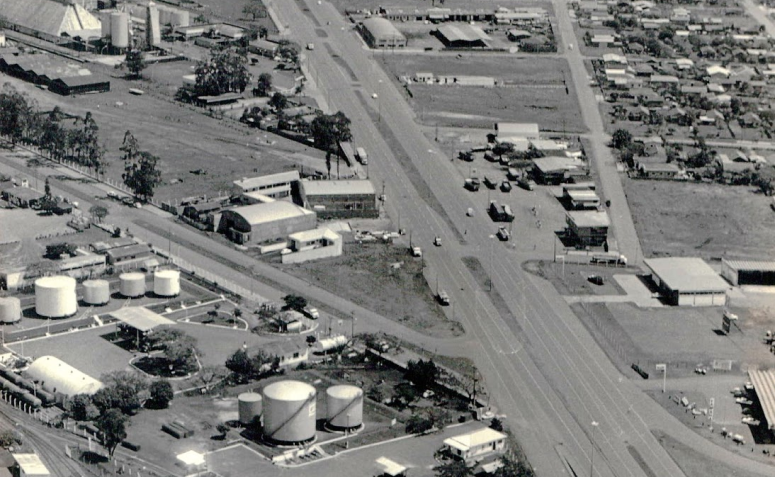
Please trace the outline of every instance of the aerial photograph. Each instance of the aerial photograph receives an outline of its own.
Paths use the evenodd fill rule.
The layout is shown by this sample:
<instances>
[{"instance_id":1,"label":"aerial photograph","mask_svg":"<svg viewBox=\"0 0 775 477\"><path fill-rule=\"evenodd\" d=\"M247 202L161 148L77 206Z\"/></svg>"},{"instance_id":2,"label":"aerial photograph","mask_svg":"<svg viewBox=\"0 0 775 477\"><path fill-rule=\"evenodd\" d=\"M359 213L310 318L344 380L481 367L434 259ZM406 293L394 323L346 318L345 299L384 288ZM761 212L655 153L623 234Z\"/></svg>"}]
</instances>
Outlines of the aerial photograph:
<instances>
[{"instance_id":1,"label":"aerial photograph","mask_svg":"<svg viewBox=\"0 0 775 477\"><path fill-rule=\"evenodd\" d=\"M0 477L775 477L775 0L0 0Z\"/></svg>"}]
</instances>

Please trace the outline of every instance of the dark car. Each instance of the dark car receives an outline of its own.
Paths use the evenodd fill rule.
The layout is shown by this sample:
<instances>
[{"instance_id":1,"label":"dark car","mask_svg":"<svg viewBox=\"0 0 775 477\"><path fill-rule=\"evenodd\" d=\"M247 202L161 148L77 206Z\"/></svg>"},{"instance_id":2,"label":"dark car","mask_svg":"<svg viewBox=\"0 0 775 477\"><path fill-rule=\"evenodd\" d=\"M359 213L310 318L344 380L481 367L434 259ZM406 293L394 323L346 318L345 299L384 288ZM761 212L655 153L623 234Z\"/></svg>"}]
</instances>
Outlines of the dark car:
<instances>
[{"instance_id":1,"label":"dark car","mask_svg":"<svg viewBox=\"0 0 775 477\"><path fill-rule=\"evenodd\" d=\"M604 284L604 279L602 276L598 275L589 275L587 278L588 281L594 284L599 286Z\"/></svg>"}]
</instances>

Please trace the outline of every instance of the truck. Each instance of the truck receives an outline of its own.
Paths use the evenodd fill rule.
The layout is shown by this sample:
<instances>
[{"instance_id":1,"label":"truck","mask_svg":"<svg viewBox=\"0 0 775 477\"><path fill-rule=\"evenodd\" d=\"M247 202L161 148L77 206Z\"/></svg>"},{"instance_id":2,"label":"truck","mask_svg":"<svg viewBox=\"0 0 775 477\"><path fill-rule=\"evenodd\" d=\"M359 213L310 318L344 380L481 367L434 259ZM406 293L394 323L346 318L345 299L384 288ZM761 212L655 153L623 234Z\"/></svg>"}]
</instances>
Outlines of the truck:
<instances>
[{"instance_id":1,"label":"truck","mask_svg":"<svg viewBox=\"0 0 775 477\"><path fill-rule=\"evenodd\" d=\"M508 168L507 173L507 178L510 180L518 180L520 177L520 175L516 168Z\"/></svg>"},{"instance_id":2,"label":"truck","mask_svg":"<svg viewBox=\"0 0 775 477\"><path fill-rule=\"evenodd\" d=\"M367 165L368 163L368 156L366 150L362 147L357 147L356 150L356 154L359 161L362 165Z\"/></svg>"},{"instance_id":3,"label":"truck","mask_svg":"<svg viewBox=\"0 0 775 477\"><path fill-rule=\"evenodd\" d=\"M513 213L508 205L500 205L495 201L491 201L490 206L488 209L489 214L492 220L496 222L512 222L515 218Z\"/></svg>"},{"instance_id":4,"label":"truck","mask_svg":"<svg viewBox=\"0 0 775 477\"><path fill-rule=\"evenodd\" d=\"M480 182L478 178L469 178L465 180L464 186L467 190L474 191L478 191L480 187Z\"/></svg>"},{"instance_id":5,"label":"truck","mask_svg":"<svg viewBox=\"0 0 775 477\"><path fill-rule=\"evenodd\" d=\"M624 266L627 265L627 257L615 251L611 251L607 252L602 252L593 254L591 258L590 262L594 264L605 264L620 265Z\"/></svg>"},{"instance_id":6,"label":"truck","mask_svg":"<svg viewBox=\"0 0 775 477\"><path fill-rule=\"evenodd\" d=\"M497 182L493 180L486 176L485 176L483 180L484 185L489 189L495 190L497 186Z\"/></svg>"},{"instance_id":7,"label":"truck","mask_svg":"<svg viewBox=\"0 0 775 477\"><path fill-rule=\"evenodd\" d=\"M448 295L444 290L440 290L438 293L438 300L441 305L446 306L450 305L450 299Z\"/></svg>"}]
</instances>

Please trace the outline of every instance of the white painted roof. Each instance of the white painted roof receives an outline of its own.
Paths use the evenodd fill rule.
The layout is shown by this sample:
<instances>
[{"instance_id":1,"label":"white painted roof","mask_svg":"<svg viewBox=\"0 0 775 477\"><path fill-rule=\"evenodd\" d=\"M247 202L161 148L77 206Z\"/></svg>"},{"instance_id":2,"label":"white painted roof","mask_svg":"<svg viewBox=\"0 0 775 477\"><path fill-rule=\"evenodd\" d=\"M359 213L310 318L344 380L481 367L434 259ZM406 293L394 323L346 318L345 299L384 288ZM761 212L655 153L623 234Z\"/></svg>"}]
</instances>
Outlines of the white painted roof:
<instances>
[{"instance_id":1,"label":"white painted roof","mask_svg":"<svg viewBox=\"0 0 775 477\"><path fill-rule=\"evenodd\" d=\"M142 332L146 332L163 325L174 325L174 322L158 314L143 307L126 307L109 313L114 317L120 321Z\"/></svg>"},{"instance_id":2,"label":"white painted roof","mask_svg":"<svg viewBox=\"0 0 775 477\"><path fill-rule=\"evenodd\" d=\"M471 448L489 444L506 438L506 434L494 430L490 428L482 428L482 429L466 434L452 437L444 440L443 442L450 447L464 451L471 449Z\"/></svg>"},{"instance_id":3,"label":"white painted roof","mask_svg":"<svg viewBox=\"0 0 775 477\"><path fill-rule=\"evenodd\" d=\"M24 372L28 377L37 382L46 390L70 396L81 394L93 394L103 387L103 384L99 381L53 356L42 356L34 361Z\"/></svg>"},{"instance_id":4,"label":"white painted roof","mask_svg":"<svg viewBox=\"0 0 775 477\"><path fill-rule=\"evenodd\" d=\"M33 453L27 453L23 454L11 454L25 475L31 476L50 475L49 471L43 463L38 455Z\"/></svg>"},{"instance_id":5,"label":"white painted roof","mask_svg":"<svg viewBox=\"0 0 775 477\"><path fill-rule=\"evenodd\" d=\"M239 214L252 226L274 222L280 220L307 215L312 215L314 212L309 211L289 202L281 201L276 201L268 203L262 203L230 209L228 212Z\"/></svg>"},{"instance_id":6,"label":"white painted roof","mask_svg":"<svg viewBox=\"0 0 775 477\"><path fill-rule=\"evenodd\" d=\"M748 374L760 403L766 419L769 430L775 430L775 370L767 370L749 369Z\"/></svg>"},{"instance_id":7,"label":"white painted roof","mask_svg":"<svg viewBox=\"0 0 775 477\"><path fill-rule=\"evenodd\" d=\"M302 185L307 196L332 195L361 194L375 194L375 189L371 181L367 180L304 180Z\"/></svg>"},{"instance_id":8,"label":"white painted roof","mask_svg":"<svg viewBox=\"0 0 775 477\"><path fill-rule=\"evenodd\" d=\"M681 292L724 292L731 286L720 277L703 259L694 257L647 258L644 262L670 289Z\"/></svg>"},{"instance_id":9,"label":"white painted roof","mask_svg":"<svg viewBox=\"0 0 775 477\"><path fill-rule=\"evenodd\" d=\"M193 450L188 451L177 455L176 459L182 462L187 466L199 466L205 464L205 460L204 455L200 453Z\"/></svg>"}]
</instances>

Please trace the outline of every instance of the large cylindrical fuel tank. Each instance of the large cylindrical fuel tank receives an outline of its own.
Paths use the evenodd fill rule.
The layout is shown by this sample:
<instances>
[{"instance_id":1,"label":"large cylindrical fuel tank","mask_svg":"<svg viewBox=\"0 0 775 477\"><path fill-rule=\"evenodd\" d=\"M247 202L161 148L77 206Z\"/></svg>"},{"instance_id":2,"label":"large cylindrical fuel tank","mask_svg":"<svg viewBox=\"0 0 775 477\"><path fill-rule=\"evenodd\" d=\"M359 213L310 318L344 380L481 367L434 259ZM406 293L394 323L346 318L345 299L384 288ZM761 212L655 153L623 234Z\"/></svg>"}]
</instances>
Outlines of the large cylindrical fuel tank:
<instances>
[{"instance_id":1,"label":"large cylindrical fuel tank","mask_svg":"<svg viewBox=\"0 0 775 477\"><path fill-rule=\"evenodd\" d=\"M348 385L337 385L328 388L326 392L327 403L326 422L328 426L334 429L352 429L359 428L363 422L363 393L362 389L356 386Z\"/></svg>"},{"instance_id":2,"label":"large cylindrical fuel tank","mask_svg":"<svg viewBox=\"0 0 775 477\"><path fill-rule=\"evenodd\" d=\"M260 394L253 392L246 392L238 395L238 402L239 422L244 426L252 425L260 416L262 412L262 397Z\"/></svg>"},{"instance_id":3,"label":"large cylindrical fuel tank","mask_svg":"<svg viewBox=\"0 0 775 477\"><path fill-rule=\"evenodd\" d=\"M50 318L58 318L67 317L75 314L77 310L76 283L75 278L64 276L41 277L35 281L36 311L39 316Z\"/></svg>"},{"instance_id":4,"label":"large cylindrical fuel tank","mask_svg":"<svg viewBox=\"0 0 775 477\"><path fill-rule=\"evenodd\" d=\"M287 380L273 383L263 388L264 413L263 417L264 423L264 439L270 442L282 445L297 445L313 441L315 437L316 425L316 391L314 387L299 381Z\"/></svg>"},{"instance_id":5,"label":"large cylindrical fuel tank","mask_svg":"<svg viewBox=\"0 0 775 477\"><path fill-rule=\"evenodd\" d=\"M159 296L166 297L173 297L180 294L180 272L175 270L160 270L155 272L154 273L154 293Z\"/></svg>"},{"instance_id":6,"label":"large cylindrical fuel tank","mask_svg":"<svg viewBox=\"0 0 775 477\"><path fill-rule=\"evenodd\" d=\"M123 12L117 12L110 15L111 28L110 26L111 34L111 45L116 48L127 48L129 45L129 13Z\"/></svg>"},{"instance_id":7,"label":"large cylindrical fuel tank","mask_svg":"<svg viewBox=\"0 0 775 477\"><path fill-rule=\"evenodd\" d=\"M143 273L135 272L127 272L129 273L124 273L119 276L119 286L121 295L128 298L136 298L144 296L146 289L145 275Z\"/></svg>"},{"instance_id":8,"label":"large cylindrical fuel tank","mask_svg":"<svg viewBox=\"0 0 775 477\"><path fill-rule=\"evenodd\" d=\"M110 286L108 281L104 280L88 280L83 283L83 300L86 304L99 306L107 304L110 299Z\"/></svg>"},{"instance_id":9,"label":"large cylindrical fuel tank","mask_svg":"<svg viewBox=\"0 0 775 477\"><path fill-rule=\"evenodd\" d=\"M0 324L4 324L15 323L21 319L21 304L19 299L15 297L0 297Z\"/></svg>"}]
</instances>

